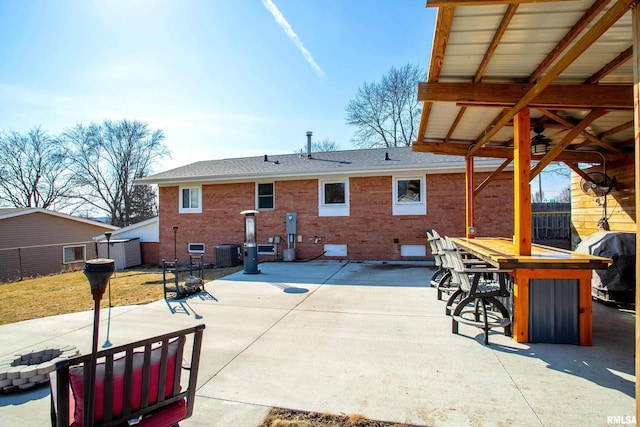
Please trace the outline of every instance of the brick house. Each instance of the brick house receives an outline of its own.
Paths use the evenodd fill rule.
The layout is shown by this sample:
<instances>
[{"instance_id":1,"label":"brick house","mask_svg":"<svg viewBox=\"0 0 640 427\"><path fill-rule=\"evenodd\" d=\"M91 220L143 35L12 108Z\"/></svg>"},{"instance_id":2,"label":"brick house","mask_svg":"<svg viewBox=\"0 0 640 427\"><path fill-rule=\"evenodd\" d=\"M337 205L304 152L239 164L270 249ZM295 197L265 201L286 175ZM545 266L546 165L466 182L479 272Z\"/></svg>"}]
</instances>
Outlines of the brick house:
<instances>
[{"instance_id":1,"label":"brick house","mask_svg":"<svg viewBox=\"0 0 640 427\"><path fill-rule=\"evenodd\" d=\"M244 240L244 219L240 211L257 209L257 242L266 244L279 238L278 253L288 246L289 237L285 230L287 213L297 213L296 233L292 239L297 259L309 259L322 255L330 259L375 260L425 259L430 256L424 230L434 228L444 235L461 236L465 231L465 209L463 203L465 192L465 162L463 157L414 152L408 147L280 155L202 161L137 180L138 184L157 184L159 188L159 256L165 259L173 259L175 249L178 260L187 261L189 252L204 253L206 262L213 262L215 245L242 244ZM478 235L504 236L511 237L513 233L513 173L502 172L476 198L476 226ZM499 166L500 161L489 159L475 159L476 182L480 182ZM261 255L262 259L273 259L274 255ZM173 226L179 226L174 237Z\"/></svg>"}]
</instances>

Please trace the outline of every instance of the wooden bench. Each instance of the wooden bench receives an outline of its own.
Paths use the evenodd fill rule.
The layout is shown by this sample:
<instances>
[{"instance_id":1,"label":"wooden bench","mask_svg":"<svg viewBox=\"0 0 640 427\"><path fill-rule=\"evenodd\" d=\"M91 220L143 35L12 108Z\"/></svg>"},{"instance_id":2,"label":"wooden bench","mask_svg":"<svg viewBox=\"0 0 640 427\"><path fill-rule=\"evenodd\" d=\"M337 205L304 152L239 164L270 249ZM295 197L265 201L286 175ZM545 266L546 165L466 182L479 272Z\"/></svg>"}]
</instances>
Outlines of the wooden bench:
<instances>
[{"instance_id":1,"label":"wooden bench","mask_svg":"<svg viewBox=\"0 0 640 427\"><path fill-rule=\"evenodd\" d=\"M205 324L119 346L102 350L97 353L95 378L93 419L90 418L89 395L90 387L84 387L90 380L90 374L91 354L77 356L57 363L51 377L51 417L53 426L116 426L121 425L154 426L171 426L191 416L193 411L202 339ZM190 363L186 366L182 365L185 344L188 336L192 342ZM186 387L182 389L181 378L183 368L189 372Z\"/></svg>"}]
</instances>

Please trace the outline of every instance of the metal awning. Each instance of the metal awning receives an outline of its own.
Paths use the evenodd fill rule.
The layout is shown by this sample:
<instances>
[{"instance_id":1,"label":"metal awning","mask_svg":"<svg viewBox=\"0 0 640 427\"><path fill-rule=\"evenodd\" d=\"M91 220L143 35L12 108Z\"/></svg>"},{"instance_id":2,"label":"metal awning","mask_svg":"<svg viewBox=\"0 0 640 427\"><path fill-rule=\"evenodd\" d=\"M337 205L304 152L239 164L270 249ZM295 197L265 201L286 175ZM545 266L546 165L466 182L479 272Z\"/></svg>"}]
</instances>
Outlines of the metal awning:
<instances>
[{"instance_id":1,"label":"metal awning","mask_svg":"<svg viewBox=\"0 0 640 427\"><path fill-rule=\"evenodd\" d=\"M551 138L551 148L562 145L544 160L565 160L572 162L598 162L602 160L592 152L599 151L609 160L618 159L634 151L632 37L631 8L635 0L520 1L468 0L427 0L427 7L439 7L427 81L419 85L419 100L424 102L418 137L412 150L446 154L506 158L513 158L513 117L524 106L530 107L531 137L535 136L534 127L541 126L545 137ZM538 155L532 158L539 161L544 156Z\"/></svg>"}]
</instances>

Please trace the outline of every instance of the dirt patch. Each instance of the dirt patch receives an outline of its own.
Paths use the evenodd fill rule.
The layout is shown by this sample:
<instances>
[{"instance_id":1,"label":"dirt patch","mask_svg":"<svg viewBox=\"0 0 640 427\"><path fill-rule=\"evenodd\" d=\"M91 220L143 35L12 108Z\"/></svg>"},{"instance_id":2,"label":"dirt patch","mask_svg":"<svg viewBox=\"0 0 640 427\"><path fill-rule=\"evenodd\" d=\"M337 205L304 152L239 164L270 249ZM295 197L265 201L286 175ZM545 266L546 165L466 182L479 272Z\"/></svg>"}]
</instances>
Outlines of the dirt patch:
<instances>
[{"instance_id":1,"label":"dirt patch","mask_svg":"<svg viewBox=\"0 0 640 427\"><path fill-rule=\"evenodd\" d=\"M280 408L273 408L258 427L417 427L412 425L372 420L358 414L350 415L338 415L327 413L297 411Z\"/></svg>"}]
</instances>

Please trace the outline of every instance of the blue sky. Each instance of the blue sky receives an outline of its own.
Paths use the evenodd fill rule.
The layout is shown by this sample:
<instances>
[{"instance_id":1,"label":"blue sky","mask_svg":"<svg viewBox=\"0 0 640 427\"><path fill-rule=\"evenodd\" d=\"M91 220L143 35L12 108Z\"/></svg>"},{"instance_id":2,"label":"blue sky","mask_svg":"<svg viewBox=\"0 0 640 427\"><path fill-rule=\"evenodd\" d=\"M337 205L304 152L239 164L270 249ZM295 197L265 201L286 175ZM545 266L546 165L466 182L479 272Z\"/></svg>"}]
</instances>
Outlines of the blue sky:
<instances>
[{"instance_id":1,"label":"blue sky","mask_svg":"<svg viewBox=\"0 0 640 427\"><path fill-rule=\"evenodd\" d=\"M156 173L200 160L293 153L306 145L306 131L313 131L315 140L329 139L349 150L355 128L345 124L345 107L365 81L378 81L391 67L414 63L427 70L437 10L425 7L425 0L163 0L0 0L0 131L26 131L37 126L55 135L78 123L87 124L104 120L137 119L165 132L166 142L173 155L156 166ZM546 195L553 198L569 181L546 175L543 179Z\"/></svg>"},{"instance_id":2,"label":"blue sky","mask_svg":"<svg viewBox=\"0 0 640 427\"><path fill-rule=\"evenodd\" d=\"M79 123L101 122L105 119L138 119L164 131L173 156L156 167L159 171L201 160L294 152L306 145L306 131L313 131L315 140L331 139L343 149L353 148L350 141L355 129L345 124L345 107L365 81L377 81L393 66L399 67L410 62L427 69L436 11L425 7L424 0L389 0L373 2L362 0L81 0L39 1L0 1L0 129L24 132L38 125L54 135Z\"/></svg>"}]
</instances>

